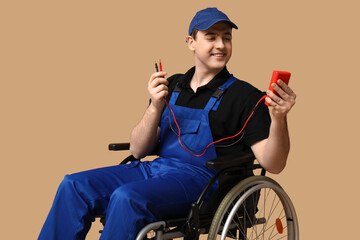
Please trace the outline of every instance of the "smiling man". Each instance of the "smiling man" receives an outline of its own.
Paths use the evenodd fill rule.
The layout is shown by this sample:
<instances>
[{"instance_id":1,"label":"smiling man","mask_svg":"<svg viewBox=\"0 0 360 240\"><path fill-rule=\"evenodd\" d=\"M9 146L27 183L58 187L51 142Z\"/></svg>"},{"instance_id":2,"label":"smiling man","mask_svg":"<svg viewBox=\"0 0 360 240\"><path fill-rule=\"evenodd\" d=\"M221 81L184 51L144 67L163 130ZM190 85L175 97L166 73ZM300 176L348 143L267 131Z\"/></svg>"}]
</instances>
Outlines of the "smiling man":
<instances>
[{"instance_id":1,"label":"smiling man","mask_svg":"<svg viewBox=\"0 0 360 240\"><path fill-rule=\"evenodd\" d=\"M91 170L66 176L59 188L51 210L38 239L84 239L95 215L106 214L106 224L100 239L134 239L141 228L149 223L170 218L185 217L207 183L216 172L206 167L207 160L239 152L253 152L263 167L268 171L275 173L281 172L285 166L290 145L286 120L286 116L295 102L295 93L281 81L272 86L279 96L270 93L266 100L272 107L273 118L271 122L268 108L261 103L247 125L244 133L236 138L227 140L208 148L209 143L238 133L245 123L255 105L264 94L249 83L237 79L225 68L232 55L232 30L238 28L225 14L215 8L208 8L198 12L190 23L187 45L194 55L194 66L184 74L176 74L166 79L167 72L157 72L151 75L147 85L151 100L143 117L131 133L130 142L130 150L135 157L139 159L148 155L159 144L159 157L154 160ZM178 142L179 134L174 127L178 122L180 126L182 140ZM244 172L244 178L252 174ZM164 105L167 98L169 106ZM170 111L176 116L176 122ZM206 152L199 154L205 148Z\"/></svg>"}]
</instances>

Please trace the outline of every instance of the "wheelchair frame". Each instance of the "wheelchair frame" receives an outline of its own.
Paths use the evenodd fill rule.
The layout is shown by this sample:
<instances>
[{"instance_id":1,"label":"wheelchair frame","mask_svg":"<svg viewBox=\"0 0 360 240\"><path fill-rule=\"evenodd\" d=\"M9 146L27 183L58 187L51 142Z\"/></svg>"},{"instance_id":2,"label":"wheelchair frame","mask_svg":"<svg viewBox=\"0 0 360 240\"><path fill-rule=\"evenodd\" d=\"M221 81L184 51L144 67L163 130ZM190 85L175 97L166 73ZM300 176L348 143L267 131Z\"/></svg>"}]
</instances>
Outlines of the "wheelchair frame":
<instances>
[{"instance_id":1,"label":"wheelchair frame","mask_svg":"<svg viewBox=\"0 0 360 240\"><path fill-rule=\"evenodd\" d=\"M218 235L221 234L221 239L270 239L278 235L282 239L288 237L285 239L298 240L299 238L298 222L294 206L288 196L278 183L272 179L265 176L265 170L258 164L254 164L255 156L250 153L241 153L231 156L208 160L206 166L212 169L220 170L212 178L203 190L196 202L192 204L190 212L186 218L175 219L160 221L148 224L138 233L136 240L143 240L148 239L147 234L151 231L155 232L155 237L150 239L163 240L178 238L183 238L183 240L198 240L201 234L208 234L208 240L216 240ZM264 209L258 210L258 202L262 194L258 193L265 188L265 200L272 192L274 199L279 199L277 205L281 202L284 209L284 215L281 219L277 217L275 221L267 230L264 226L268 223L268 219L264 217L255 218L255 215L264 211L265 216L265 202L263 207ZM127 143L112 143L108 145L110 151L129 150L131 144ZM217 181L219 181L219 185L216 191L212 195L209 201L205 201L205 197L211 187ZM245 206L250 204L248 204L251 199L257 206L252 208L253 213L249 214ZM124 164L137 160L131 154L119 164ZM251 176L254 169L261 169L261 176ZM244 179L240 177L239 172L248 173L249 177ZM257 238L248 238L249 233L247 233L247 228L252 228L251 237ZM101 221L105 226L105 216L99 216ZM287 236L282 234L284 229L282 221L286 223L285 229ZM257 225L263 225L262 229L257 230ZM266 232L270 229L272 229L271 234ZM244 210L243 214L239 213Z\"/></svg>"}]
</instances>

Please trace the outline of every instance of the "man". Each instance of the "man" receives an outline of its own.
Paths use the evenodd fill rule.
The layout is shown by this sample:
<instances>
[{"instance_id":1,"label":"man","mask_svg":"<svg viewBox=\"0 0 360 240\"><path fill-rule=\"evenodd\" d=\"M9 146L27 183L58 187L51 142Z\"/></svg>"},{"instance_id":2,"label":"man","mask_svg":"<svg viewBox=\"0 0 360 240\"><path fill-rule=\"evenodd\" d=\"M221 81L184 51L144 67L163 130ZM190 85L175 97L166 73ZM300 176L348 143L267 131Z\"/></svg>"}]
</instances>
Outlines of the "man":
<instances>
[{"instance_id":1,"label":"man","mask_svg":"<svg viewBox=\"0 0 360 240\"><path fill-rule=\"evenodd\" d=\"M137 159L147 155L159 144L159 158L149 162L135 162L130 164L92 170L66 176L60 185L51 210L38 239L84 239L96 214L106 214L106 224L100 239L134 239L141 228L148 223L168 218L184 217L188 212L192 202L194 202L215 171L207 168L205 164L207 160L238 151L252 151L262 166L269 172L278 173L284 169L290 146L286 116L295 102L295 93L281 81L272 87L279 93L279 97L269 91L266 100L272 107L272 122L266 104L260 104L242 135L232 140L227 140L213 146L207 147L211 142L236 134L242 127L257 101L264 95L250 84L233 77L225 67L232 55L232 29L237 27L225 14L215 8L208 8L198 12L190 24L187 40L188 47L194 54L195 66L184 74L177 74L166 80L166 72L157 72L151 75L148 85L151 101L143 117L132 132L130 139L130 151ZM166 107L165 99L170 102Z\"/></svg>"}]
</instances>

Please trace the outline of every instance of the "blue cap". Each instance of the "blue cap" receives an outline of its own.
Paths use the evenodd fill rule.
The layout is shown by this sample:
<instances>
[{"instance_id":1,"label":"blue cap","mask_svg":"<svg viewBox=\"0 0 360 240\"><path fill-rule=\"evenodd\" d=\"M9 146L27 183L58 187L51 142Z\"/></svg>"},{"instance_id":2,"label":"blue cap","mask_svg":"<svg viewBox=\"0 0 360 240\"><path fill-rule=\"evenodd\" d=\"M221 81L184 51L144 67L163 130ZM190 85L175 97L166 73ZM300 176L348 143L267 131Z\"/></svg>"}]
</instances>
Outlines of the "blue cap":
<instances>
[{"instance_id":1,"label":"blue cap","mask_svg":"<svg viewBox=\"0 0 360 240\"><path fill-rule=\"evenodd\" d=\"M208 8L198 11L192 20L189 27L189 34L190 36L194 29L202 30L206 30L216 23L221 21L225 21L229 23L232 28L238 29L238 27L222 12L217 9L218 8L212 7L214 8Z\"/></svg>"}]
</instances>

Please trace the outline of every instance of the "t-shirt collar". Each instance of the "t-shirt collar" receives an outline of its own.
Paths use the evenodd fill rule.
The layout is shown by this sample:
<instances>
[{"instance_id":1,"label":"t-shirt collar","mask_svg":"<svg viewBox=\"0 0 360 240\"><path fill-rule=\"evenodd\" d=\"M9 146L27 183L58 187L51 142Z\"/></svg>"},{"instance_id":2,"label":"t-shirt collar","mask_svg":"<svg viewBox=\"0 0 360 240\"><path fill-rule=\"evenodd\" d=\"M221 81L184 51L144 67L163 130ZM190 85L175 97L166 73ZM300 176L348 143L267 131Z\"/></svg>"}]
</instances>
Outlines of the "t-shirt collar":
<instances>
[{"instance_id":1,"label":"t-shirt collar","mask_svg":"<svg viewBox=\"0 0 360 240\"><path fill-rule=\"evenodd\" d=\"M231 75L228 71L226 67L226 65L209 83L203 86L202 87L202 88L205 87L210 89L214 91L228 80ZM194 66L186 72L183 79L182 84L186 88L190 88L190 82L195 72L195 66Z\"/></svg>"}]
</instances>

